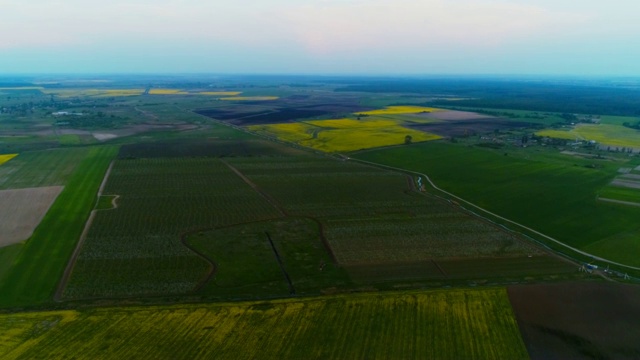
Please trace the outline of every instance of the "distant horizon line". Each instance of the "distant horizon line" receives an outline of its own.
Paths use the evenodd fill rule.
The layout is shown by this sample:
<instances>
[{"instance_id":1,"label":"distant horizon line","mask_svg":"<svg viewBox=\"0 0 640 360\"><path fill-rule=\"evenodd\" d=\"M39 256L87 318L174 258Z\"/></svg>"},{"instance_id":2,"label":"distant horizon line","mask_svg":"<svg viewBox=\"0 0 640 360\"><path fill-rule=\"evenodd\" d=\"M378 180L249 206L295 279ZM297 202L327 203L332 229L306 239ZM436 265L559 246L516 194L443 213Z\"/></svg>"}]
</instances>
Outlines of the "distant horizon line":
<instances>
[{"instance_id":1,"label":"distant horizon line","mask_svg":"<svg viewBox=\"0 0 640 360\"><path fill-rule=\"evenodd\" d=\"M514 73L510 74L496 73L316 73L294 72L290 73L262 72L228 72L224 73L216 72L80 72L76 73L72 72L18 72L14 73L0 73L0 78L17 77L69 77L73 78L92 77L149 76L156 76L165 77L180 76L184 77L201 76L238 77L242 76L249 77L306 77L383 78L501 78L549 78L560 79L564 78L571 79L619 79L623 78L640 80L640 75L602 74L520 74Z\"/></svg>"}]
</instances>

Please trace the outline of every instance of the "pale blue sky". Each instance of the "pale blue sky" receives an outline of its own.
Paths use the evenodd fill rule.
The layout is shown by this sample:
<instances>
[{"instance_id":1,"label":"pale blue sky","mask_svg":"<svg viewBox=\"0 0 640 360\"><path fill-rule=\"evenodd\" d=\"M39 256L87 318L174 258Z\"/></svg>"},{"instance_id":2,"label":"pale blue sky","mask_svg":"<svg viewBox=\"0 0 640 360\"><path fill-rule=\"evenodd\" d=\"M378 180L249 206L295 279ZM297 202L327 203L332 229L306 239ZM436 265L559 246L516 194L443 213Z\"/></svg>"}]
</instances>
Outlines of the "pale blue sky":
<instances>
[{"instance_id":1,"label":"pale blue sky","mask_svg":"<svg viewBox=\"0 0 640 360\"><path fill-rule=\"evenodd\" d=\"M49 73L53 72L92 73L169 72L371 74L506 74L623 75L640 76L640 0L593 1L589 0L328 0L199 0L0 0L0 73Z\"/></svg>"}]
</instances>

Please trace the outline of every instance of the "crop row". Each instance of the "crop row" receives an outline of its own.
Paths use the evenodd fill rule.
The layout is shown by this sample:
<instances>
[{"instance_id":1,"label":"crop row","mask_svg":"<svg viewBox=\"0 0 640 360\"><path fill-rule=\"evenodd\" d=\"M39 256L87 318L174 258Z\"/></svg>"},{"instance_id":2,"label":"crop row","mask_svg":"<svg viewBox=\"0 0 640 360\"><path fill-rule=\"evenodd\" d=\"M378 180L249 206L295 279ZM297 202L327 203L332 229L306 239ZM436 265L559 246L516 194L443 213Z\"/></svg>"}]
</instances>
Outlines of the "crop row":
<instances>
[{"instance_id":1,"label":"crop row","mask_svg":"<svg viewBox=\"0 0 640 360\"><path fill-rule=\"evenodd\" d=\"M0 329L9 329L0 340L0 355L5 359L57 358L146 359L170 358L287 359L314 358L348 359L361 358L379 359L400 358L492 359L499 358L518 359L528 357L504 288L503 289L456 290L407 293L371 294L346 297L325 297L316 299L236 304L205 304L141 307L107 308L83 311L60 311L55 313L11 314L0 315ZM38 329L39 333L31 335L27 329Z\"/></svg>"},{"instance_id":2,"label":"crop row","mask_svg":"<svg viewBox=\"0 0 640 360\"><path fill-rule=\"evenodd\" d=\"M119 195L117 209L98 211L79 256L64 296L73 298L111 296L126 296L162 293L183 293L192 289L210 268L209 264L181 243L181 236L187 232L279 217L278 211L224 164L216 159L154 159L118 160L113 168L104 193Z\"/></svg>"},{"instance_id":3,"label":"crop row","mask_svg":"<svg viewBox=\"0 0 640 360\"><path fill-rule=\"evenodd\" d=\"M490 256L494 257L535 254L541 252L533 247L525 244L512 236L474 219L459 218L455 221L447 221L442 219L432 220L421 218L413 219L381 219L375 222L351 222L345 223L333 222L327 228L327 239L336 253L339 261L346 264L357 263L412 262L437 258Z\"/></svg>"}]
</instances>

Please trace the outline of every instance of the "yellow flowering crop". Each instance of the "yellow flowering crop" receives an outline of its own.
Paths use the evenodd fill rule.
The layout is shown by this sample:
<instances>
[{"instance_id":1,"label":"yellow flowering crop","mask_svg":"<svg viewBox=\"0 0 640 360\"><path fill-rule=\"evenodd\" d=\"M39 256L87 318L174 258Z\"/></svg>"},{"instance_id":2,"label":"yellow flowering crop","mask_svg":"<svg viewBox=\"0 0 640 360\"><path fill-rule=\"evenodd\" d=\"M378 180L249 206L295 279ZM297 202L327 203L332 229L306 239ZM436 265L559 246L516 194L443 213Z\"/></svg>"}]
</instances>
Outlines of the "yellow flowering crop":
<instances>
[{"instance_id":1,"label":"yellow flowering crop","mask_svg":"<svg viewBox=\"0 0 640 360\"><path fill-rule=\"evenodd\" d=\"M440 136L403 127L398 121L376 118L368 118L360 120L346 118L342 119L321 120L293 123L249 126L250 130L271 135L285 141L296 143L300 145L327 152L345 152L376 147L405 144L405 136L410 136L412 142L428 141L441 138Z\"/></svg>"},{"instance_id":2,"label":"yellow flowering crop","mask_svg":"<svg viewBox=\"0 0 640 360\"><path fill-rule=\"evenodd\" d=\"M420 113L425 112L429 112L444 111L441 109L433 108L429 107L413 106L390 106L383 109L373 110L364 112L360 112L356 114L371 115L384 115L405 114Z\"/></svg>"},{"instance_id":3,"label":"yellow flowering crop","mask_svg":"<svg viewBox=\"0 0 640 360\"><path fill-rule=\"evenodd\" d=\"M6 162L7 162L18 155L19 154L3 154L1 155L0 156L0 165Z\"/></svg>"}]
</instances>

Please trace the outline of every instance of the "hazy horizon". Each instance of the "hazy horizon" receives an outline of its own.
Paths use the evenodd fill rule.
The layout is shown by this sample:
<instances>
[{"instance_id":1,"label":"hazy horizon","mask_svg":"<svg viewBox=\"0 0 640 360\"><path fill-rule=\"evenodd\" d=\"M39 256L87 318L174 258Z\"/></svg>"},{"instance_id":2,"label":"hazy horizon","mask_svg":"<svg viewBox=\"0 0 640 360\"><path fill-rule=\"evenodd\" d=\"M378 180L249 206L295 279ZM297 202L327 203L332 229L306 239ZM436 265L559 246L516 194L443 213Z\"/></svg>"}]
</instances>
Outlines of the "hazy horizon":
<instances>
[{"instance_id":1,"label":"hazy horizon","mask_svg":"<svg viewBox=\"0 0 640 360\"><path fill-rule=\"evenodd\" d=\"M273 75L452 76L596 76L631 77L640 76L640 46L636 46L640 33L640 23L636 19L640 3L624 0L607 3L586 0L576 6L575 1L435 0L320 0L310 1L276 0L268 2L248 0L231 3L203 3L193 0L116 0L106 4L91 0L30 1L0 0L3 11L0 15L0 75L23 74L269 74Z\"/></svg>"}]
</instances>

